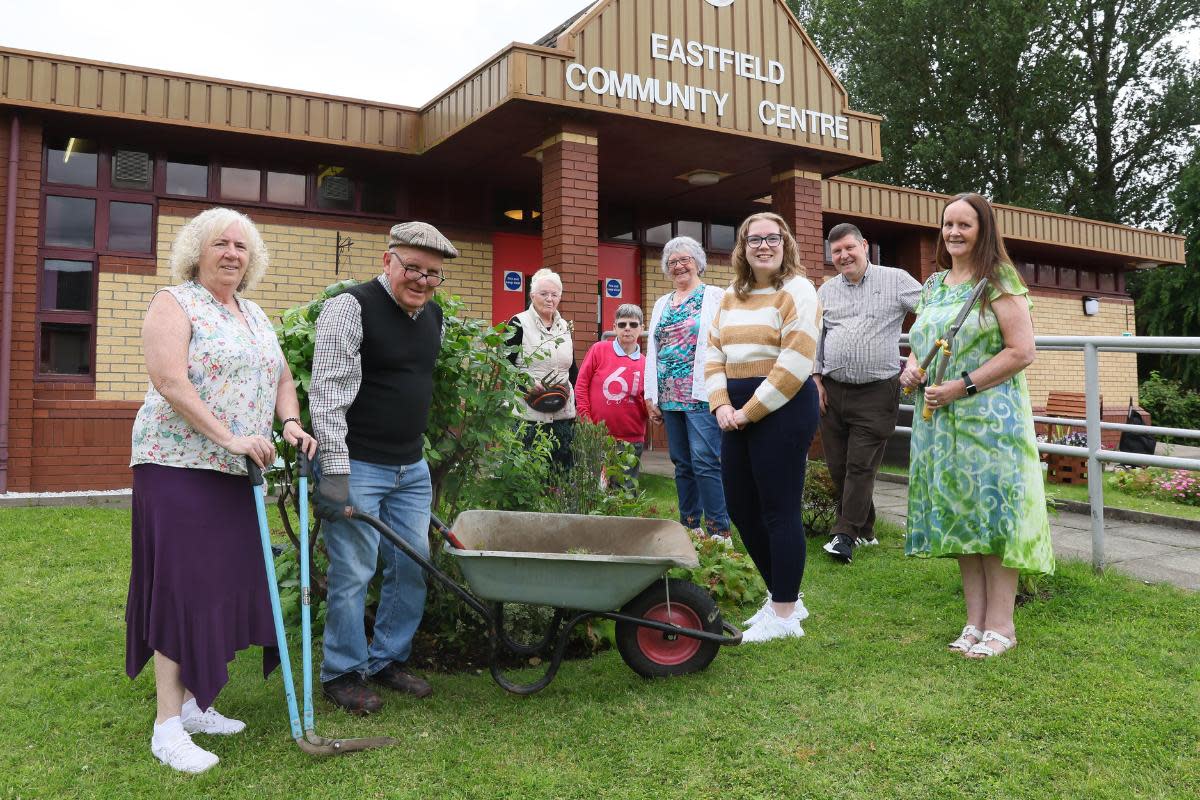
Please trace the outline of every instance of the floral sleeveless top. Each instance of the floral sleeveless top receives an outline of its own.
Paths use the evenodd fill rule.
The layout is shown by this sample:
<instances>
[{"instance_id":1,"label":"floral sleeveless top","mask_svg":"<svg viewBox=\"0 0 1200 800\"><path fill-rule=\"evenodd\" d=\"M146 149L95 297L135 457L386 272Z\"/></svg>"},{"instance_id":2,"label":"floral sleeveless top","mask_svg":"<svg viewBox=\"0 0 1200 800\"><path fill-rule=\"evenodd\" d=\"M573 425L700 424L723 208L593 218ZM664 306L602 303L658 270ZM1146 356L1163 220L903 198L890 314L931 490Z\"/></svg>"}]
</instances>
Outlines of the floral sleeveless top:
<instances>
[{"instance_id":1,"label":"floral sleeveless top","mask_svg":"<svg viewBox=\"0 0 1200 800\"><path fill-rule=\"evenodd\" d=\"M192 326L188 354L188 378L207 407L234 435L270 435L279 380L285 361L269 319L258 305L237 295L236 299L247 324L219 303L209 291L194 281L163 289L172 295L187 315ZM190 426L151 383L133 426L131 466L147 463L186 468L210 469L233 474L246 474L244 457L230 453Z\"/></svg>"}]
</instances>

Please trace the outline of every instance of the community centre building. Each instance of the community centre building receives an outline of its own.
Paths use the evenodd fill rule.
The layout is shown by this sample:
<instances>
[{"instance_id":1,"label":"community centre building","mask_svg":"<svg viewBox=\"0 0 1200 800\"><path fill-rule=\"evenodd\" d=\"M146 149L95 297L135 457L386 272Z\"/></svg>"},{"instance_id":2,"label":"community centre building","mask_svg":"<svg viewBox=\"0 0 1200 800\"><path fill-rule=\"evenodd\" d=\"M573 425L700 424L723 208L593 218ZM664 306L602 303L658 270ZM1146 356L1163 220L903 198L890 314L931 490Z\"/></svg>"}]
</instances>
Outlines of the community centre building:
<instances>
[{"instance_id":1,"label":"community centre building","mask_svg":"<svg viewBox=\"0 0 1200 800\"><path fill-rule=\"evenodd\" d=\"M818 283L835 273L824 252L823 234L840 221L859 224L872 245L872 261L905 268L921 280L932 273L943 195L838 177L887 157L878 117L853 110L842 84L781 0L599 0L536 43L508 45L420 109L32 52L0 49L0 244L4 255L0 390L0 492L128 487L131 423L148 384L141 353L140 321L155 290L169 284L167 257L174 234L186 219L215 204L242 209L259 224L271 253L269 274L249 295L274 317L338 280L376 275L390 225L411 218L435 223L463 253L448 264L445 290L462 296L477 316L500 322L526 306L529 275L546 265L564 280L563 315L573 321L579 355L611 325L616 305L633 301L648 309L669 287L658 266L662 245L675 234L698 238L709 253L708 283L726 284L737 223L755 210L774 209L793 227L809 277ZM1183 240L1176 236L1022 208L997 207L1007 245L1034 294L1034 325L1040 334L1117 334L1134 331L1134 311L1124 283L1128 271L1184 261ZM1083 365L1078 353L1043 353L1029 372L1035 405L1050 392L1083 386ZM1103 354L1100 373L1105 398L1122 402L1138 390L1133 355Z\"/></svg>"}]
</instances>

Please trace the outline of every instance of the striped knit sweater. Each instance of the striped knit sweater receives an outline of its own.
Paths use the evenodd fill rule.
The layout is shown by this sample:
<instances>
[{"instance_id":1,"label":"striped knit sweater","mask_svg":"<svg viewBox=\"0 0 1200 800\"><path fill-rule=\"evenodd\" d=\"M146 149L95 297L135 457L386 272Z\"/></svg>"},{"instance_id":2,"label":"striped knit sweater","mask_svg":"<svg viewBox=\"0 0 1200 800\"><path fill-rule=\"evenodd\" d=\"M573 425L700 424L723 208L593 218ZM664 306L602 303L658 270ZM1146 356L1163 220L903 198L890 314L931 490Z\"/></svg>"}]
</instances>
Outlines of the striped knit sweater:
<instances>
[{"instance_id":1,"label":"striped knit sweater","mask_svg":"<svg viewBox=\"0 0 1200 800\"><path fill-rule=\"evenodd\" d=\"M797 276L790 279L778 290L771 287L753 289L744 300L739 300L734 291L727 291L710 329L705 374L710 410L731 403L727 388L727 378L766 377L742 410L751 422L757 422L789 401L801 388L812 372L821 320L821 312L814 286L806 278Z\"/></svg>"}]
</instances>

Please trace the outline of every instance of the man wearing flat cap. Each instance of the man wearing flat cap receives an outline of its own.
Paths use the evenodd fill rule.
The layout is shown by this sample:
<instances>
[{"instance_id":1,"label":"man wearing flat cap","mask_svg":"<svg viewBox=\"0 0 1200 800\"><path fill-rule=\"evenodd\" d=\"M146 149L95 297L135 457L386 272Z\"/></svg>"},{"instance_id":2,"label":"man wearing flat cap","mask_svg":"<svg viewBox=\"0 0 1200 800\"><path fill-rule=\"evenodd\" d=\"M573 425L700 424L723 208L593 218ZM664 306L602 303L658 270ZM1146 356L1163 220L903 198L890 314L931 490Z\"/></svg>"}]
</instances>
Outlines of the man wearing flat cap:
<instances>
[{"instance_id":1,"label":"man wearing flat cap","mask_svg":"<svg viewBox=\"0 0 1200 800\"><path fill-rule=\"evenodd\" d=\"M434 226L416 221L392 226L382 260L382 275L349 289L326 302L318 319L309 399L313 425L319 444L319 479L314 499L318 514L329 521L323 529L329 558L327 605L321 680L325 696L351 713L364 714L378 710L383 702L370 683L423 698L432 692L428 683L404 668L424 607L426 591L422 569L369 526L345 517L347 505L374 515L396 531L416 550L428 556L428 530L432 493L429 469L421 453L432 400L433 372L442 340L442 312L431 296L444 279L443 260L459 256L455 247ZM385 572L370 646L364 628L365 594L381 557Z\"/></svg>"}]
</instances>

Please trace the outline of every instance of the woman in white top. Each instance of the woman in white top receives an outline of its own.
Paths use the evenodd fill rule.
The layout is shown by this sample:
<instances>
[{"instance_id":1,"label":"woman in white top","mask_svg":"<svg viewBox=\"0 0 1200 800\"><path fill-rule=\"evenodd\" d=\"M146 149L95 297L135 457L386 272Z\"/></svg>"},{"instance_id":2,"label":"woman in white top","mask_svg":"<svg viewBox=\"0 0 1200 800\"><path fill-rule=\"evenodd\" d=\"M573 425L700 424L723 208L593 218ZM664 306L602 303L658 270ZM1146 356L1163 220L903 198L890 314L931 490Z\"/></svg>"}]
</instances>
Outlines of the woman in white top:
<instances>
[{"instance_id":1,"label":"woman in white top","mask_svg":"<svg viewBox=\"0 0 1200 800\"><path fill-rule=\"evenodd\" d=\"M704 374L709 328L724 295L724 289L702 283L701 277L706 269L706 255L699 242L685 235L670 240L662 249L662 271L674 283L674 289L658 299L653 307L646 350L645 389L647 410L652 422L666 424L670 457L674 465L680 520L686 526L731 545L729 520L720 473L720 431L709 409Z\"/></svg>"}]
</instances>

